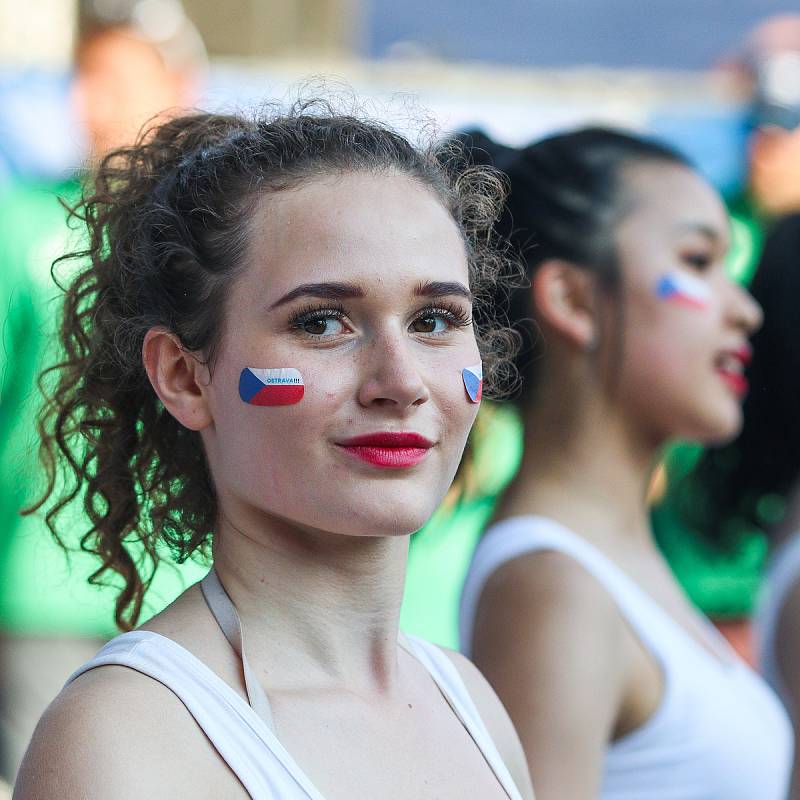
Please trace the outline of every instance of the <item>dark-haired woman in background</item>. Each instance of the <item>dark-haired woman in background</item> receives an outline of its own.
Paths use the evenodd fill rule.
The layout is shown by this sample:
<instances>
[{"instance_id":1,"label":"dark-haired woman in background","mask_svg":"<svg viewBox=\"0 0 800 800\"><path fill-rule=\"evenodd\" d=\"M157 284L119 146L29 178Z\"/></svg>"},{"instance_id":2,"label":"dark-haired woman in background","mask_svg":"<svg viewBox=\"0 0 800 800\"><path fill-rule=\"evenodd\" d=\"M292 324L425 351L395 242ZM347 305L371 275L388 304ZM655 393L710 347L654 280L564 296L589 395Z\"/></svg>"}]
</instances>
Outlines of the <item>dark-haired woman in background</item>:
<instances>
[{"instance_id":1,"label":"dark-haired woman in background","mask_svg":"<svg viewBox=\"0 0 800 800\"><path fill-rule=\"evenodd\" d=\"M728 218L718 196L676 153L652 142L604 129L588 129L549 138L516 153L501 149L494 159L509 175L510 191L505 226L525 255L532 285L512 293L509 312L527 341L518 362L523 381L519 403L527 437L523 464L475 553L462 597L461 642L493 684L520 732L539 800L694 798L706 800L780 800L786 791L791 753L791 731L780 703L763 681L743 663L711 625L691 607L654 543L645 500L646 488L661 447L676 436L712 443L727 440L739 431L749 335L760 325L760 307L725 275L723 261L728 245ZM498 148L476 136L476 160L487 160Z\"/></svg>"},{"instance_id":2,"label":"dark-haired woman in background","mask_svg":"<svg viewBox=\"0 0 800 800\"><path fill-rule=\"evenodd\" d=\"M409 535L423 525L449 488L481 398L482 359L489 379L502 359L472 321L473 297L489 291L503 260L487 245L486 230L498 205L496 178L447 173L434 157L382 126L306 104L291 113L254 118L202 114L175 119L103 161L92 193L76 213L87 222L91 240L66 291L62 338L66 358L57 367L42 431L49 476L63 465L76 491L48 498L57 510L82 490L92 527L81 542L99 557L99 574L117 573L122 584L116 618L122 627L135 624L159 545L166 542L181 559L208 548L214 557L212 572L146 625L113 640L76 673L42 719L21 768L15 796L22 800L167 797L315 800L326 798L532 798L524 757L506 713L476 670L463 657L397 634ZM139 543L151 559L143 565L132 558Z\"/></svg>"},{"instance_id":3,"label":"dark-haired woman in background","mask_svg":"<svg viewBox=\"0 0 800 800\"><path fill-rule=\"evenodd\" d=\"M754 624L761 671L783 699L793 719L796 739L800 730L800 528L800 324L797 305L800 300L800 215L785 218L772 229L750 290L764 309L764 324L753 338L753 359L747 373L751 388L743 407L743 424L740 436L727 446L708 450L689 476L686 497L693 499L679 507L682 520L716 547L735 548L743 536L759 529L767 532L772 553ZM800 773L795 766L792 798L800 798Z\"/></svg>"}]
</instances>

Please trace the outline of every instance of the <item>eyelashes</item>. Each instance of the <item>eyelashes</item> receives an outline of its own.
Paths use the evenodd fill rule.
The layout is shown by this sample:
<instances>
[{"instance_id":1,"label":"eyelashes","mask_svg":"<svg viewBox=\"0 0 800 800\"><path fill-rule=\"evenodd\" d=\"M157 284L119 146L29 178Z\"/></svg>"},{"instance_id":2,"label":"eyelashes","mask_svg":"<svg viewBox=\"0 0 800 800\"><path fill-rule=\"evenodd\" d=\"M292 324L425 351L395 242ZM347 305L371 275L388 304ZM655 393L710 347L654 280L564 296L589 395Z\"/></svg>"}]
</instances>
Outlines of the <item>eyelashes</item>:
<instances>
[{"instance_id":1,"label":"eyelashes","mask_svg":"<svg viewBox=\"0 0 800 800\"><path fill-rule=\"evenodd\" d=\"M415 313L409 327L413 332L431 336L441 336L452 330L470 326L472 322L472 314L460 304L445 301L432 305L426 306ZM346 310L339 304L312 305L300 308L289 320L289 329L314 338L320 338L333 335L342 331L326 332L330 322L338 322L341 326L346 327ZM430 321L434 321L434 330L421 330L414 327L421 323L424 328ZM444 330L435 330L438 321L442 321L447 325Z\"/></svg>"},{"instance_id":2,"label":"eyelashes","mask_svg":"<svg viewBox=\"0 0 800 800\"><path fill-rule=\"evenodd\" d=\"M417 313L415 319L423 318L427 315L439 315L446 318L456 327L464 327L472 324L472 315L461 305L454 303L443 302L435 306L430 306Z\"/></svg>"},{"instance_id":3,"label":"eyelashes","mask_svg":"<svg viewBox=\"0 0 800 800\"><path fill-rule=\"evenodd\" d=\"M701 272L704 271L710 267L714 260L713 256L709 253L695 252L685 252L681 257L685 264L696 270Z\"/></svg>"},{"instance_id":4,"label":"eyelashes","mask_svg":"<svg viewBox=\"0 0 800 800\"><path fill-rule=\"evenodd\" d=\"M341 321L345 316L345 309L340 305L334 305L318 306L310 305L302 308L290 318L289 325L291 329L312 336L317 336L324 335L319 332L310 331L307 327L317 324L325 325L328 320Z\"/></svg>"}]
</instances>

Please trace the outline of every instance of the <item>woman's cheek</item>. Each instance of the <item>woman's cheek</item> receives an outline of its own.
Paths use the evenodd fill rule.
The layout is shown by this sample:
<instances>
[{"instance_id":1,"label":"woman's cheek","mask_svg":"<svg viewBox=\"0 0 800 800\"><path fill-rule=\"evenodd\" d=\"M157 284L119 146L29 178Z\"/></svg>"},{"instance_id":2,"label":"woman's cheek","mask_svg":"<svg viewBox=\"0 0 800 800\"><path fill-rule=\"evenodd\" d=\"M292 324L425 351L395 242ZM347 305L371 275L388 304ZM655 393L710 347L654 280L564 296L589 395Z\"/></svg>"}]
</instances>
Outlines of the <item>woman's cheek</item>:
<instances>
[{"instance_id":1,"label":"woman's cheek","mask_svg":"<svg viewBox=\"0 0 800 800\"><path fill-rule=\"evenodd\" d=\"M441 375L439 382L446 391L442 391L440 404L444 418L451 421L452 435L465 440L477 416L479 410L483 392L482 365L475 355L468 355L461 358L464 366L450 365ZM470 359L475 360L474 364Z\"/></svg>"}]
</instances>

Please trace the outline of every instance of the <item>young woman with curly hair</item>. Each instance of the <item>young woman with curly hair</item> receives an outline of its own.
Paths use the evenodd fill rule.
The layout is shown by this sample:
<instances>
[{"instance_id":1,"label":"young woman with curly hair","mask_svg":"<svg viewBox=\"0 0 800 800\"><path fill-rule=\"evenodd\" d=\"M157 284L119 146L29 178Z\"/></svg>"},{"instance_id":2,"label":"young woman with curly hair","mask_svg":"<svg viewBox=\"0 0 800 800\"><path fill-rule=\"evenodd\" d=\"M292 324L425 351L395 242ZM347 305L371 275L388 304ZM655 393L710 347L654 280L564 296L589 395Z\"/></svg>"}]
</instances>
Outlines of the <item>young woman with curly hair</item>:
<instances>
[{"instance_id":1,"label":"young woman with curly hair","mask_svg":"<svg viewBox=\"0 0 800 800\"><path fill-rule=\"evenodd\" d=\"M59 508L81 497L92 524L82 543L102 560L97 578L110 572L122 579L116 619L132 627L163 543L181 559L208 548L214 563L208 577L143 626L118 637L73 676L42 719L24 761L17 787L18 798L234 797L273 798L517 798L533 796L518 740L499 702L467 660L397 631L409 536L422 525L449 489L480 401L481 360L489 382L501 365L482 325L473 325L473 305L489 294L504 259L489 247L486 234L498 205L498 180L482 170L457 174L439 166L435 151L422 151L383 126L309 104L285 114L263 114L256 119L208 114L181 117L147 133L135 146L107 156L79 213L91 237L66 288L61 334L65 357L49 377L55 380L43 422L44 458L51 479L50 522L57 533Z\"/></svg>"}]
</instances>

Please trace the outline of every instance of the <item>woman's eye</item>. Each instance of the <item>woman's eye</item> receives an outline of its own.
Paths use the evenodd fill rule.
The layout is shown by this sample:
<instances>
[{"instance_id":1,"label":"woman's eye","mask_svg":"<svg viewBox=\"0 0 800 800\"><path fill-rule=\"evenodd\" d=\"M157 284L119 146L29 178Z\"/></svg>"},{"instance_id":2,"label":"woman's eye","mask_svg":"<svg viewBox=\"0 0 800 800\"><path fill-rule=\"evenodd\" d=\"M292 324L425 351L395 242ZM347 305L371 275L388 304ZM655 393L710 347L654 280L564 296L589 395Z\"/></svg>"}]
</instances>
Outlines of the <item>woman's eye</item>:
<instances>
[{"instance_id":1,"label":"woman's eye","mask_svg":"<svg viewBox=\"0 0 800 800\"><path fill-rule=\"evenodd\" d=\"M346 333L350 330L347 325L344 309L334 308L315 308L311 307L301 311L290 320L290 327L306 335L319 338L326 337L331 337Z\"/></svg>"},{"instance_id":2,"label":"woman's eye","mask_svg":"<svg viewBox=\"0 0 800 800\"><path fill-rule=\"evenodd\" d=\"M307 319L299 323L298 327L306 333L315 336L330 336L339 334L345 332L345 327L342 321L337 318L325 317L323 318L317 318Z\"/></svg>"},{"instance_id":3,"label":"woman's eye","mask_svg":"<svg viewBox=\"0 0 800 800\"><path fill-rule=\"evenodd\" d=\"M429 313L415 319L411 325L411 329L416 333L423 333L427 334L434 333L442 333L449 329L451 324L450 320L441 315Z\"/></svg>"},{"instance_id":4,"label":"woman's eye","mask_svg":"<svg viewBox=\"0 0 800 800\"><path fill-rule=\"evenodd\" d=\"M697 252L698 253L685 253L683 256L684 263L697 270L702 271L708 268L714 260L710 254Z\"/></svg>"},{"instance_id":5,"label":"woman's eye","mask_svg":"<svg viewBox=\"0 0 800 800\"><path fill-rule=\"evenodd\" d=\"M454 305L453 307L431 308L421 310L409 326L409 330L414 333L431 335L444 334L452 330L470 325L471 321L469 313L460 307Z\"/></svg>"}]
</instances>

